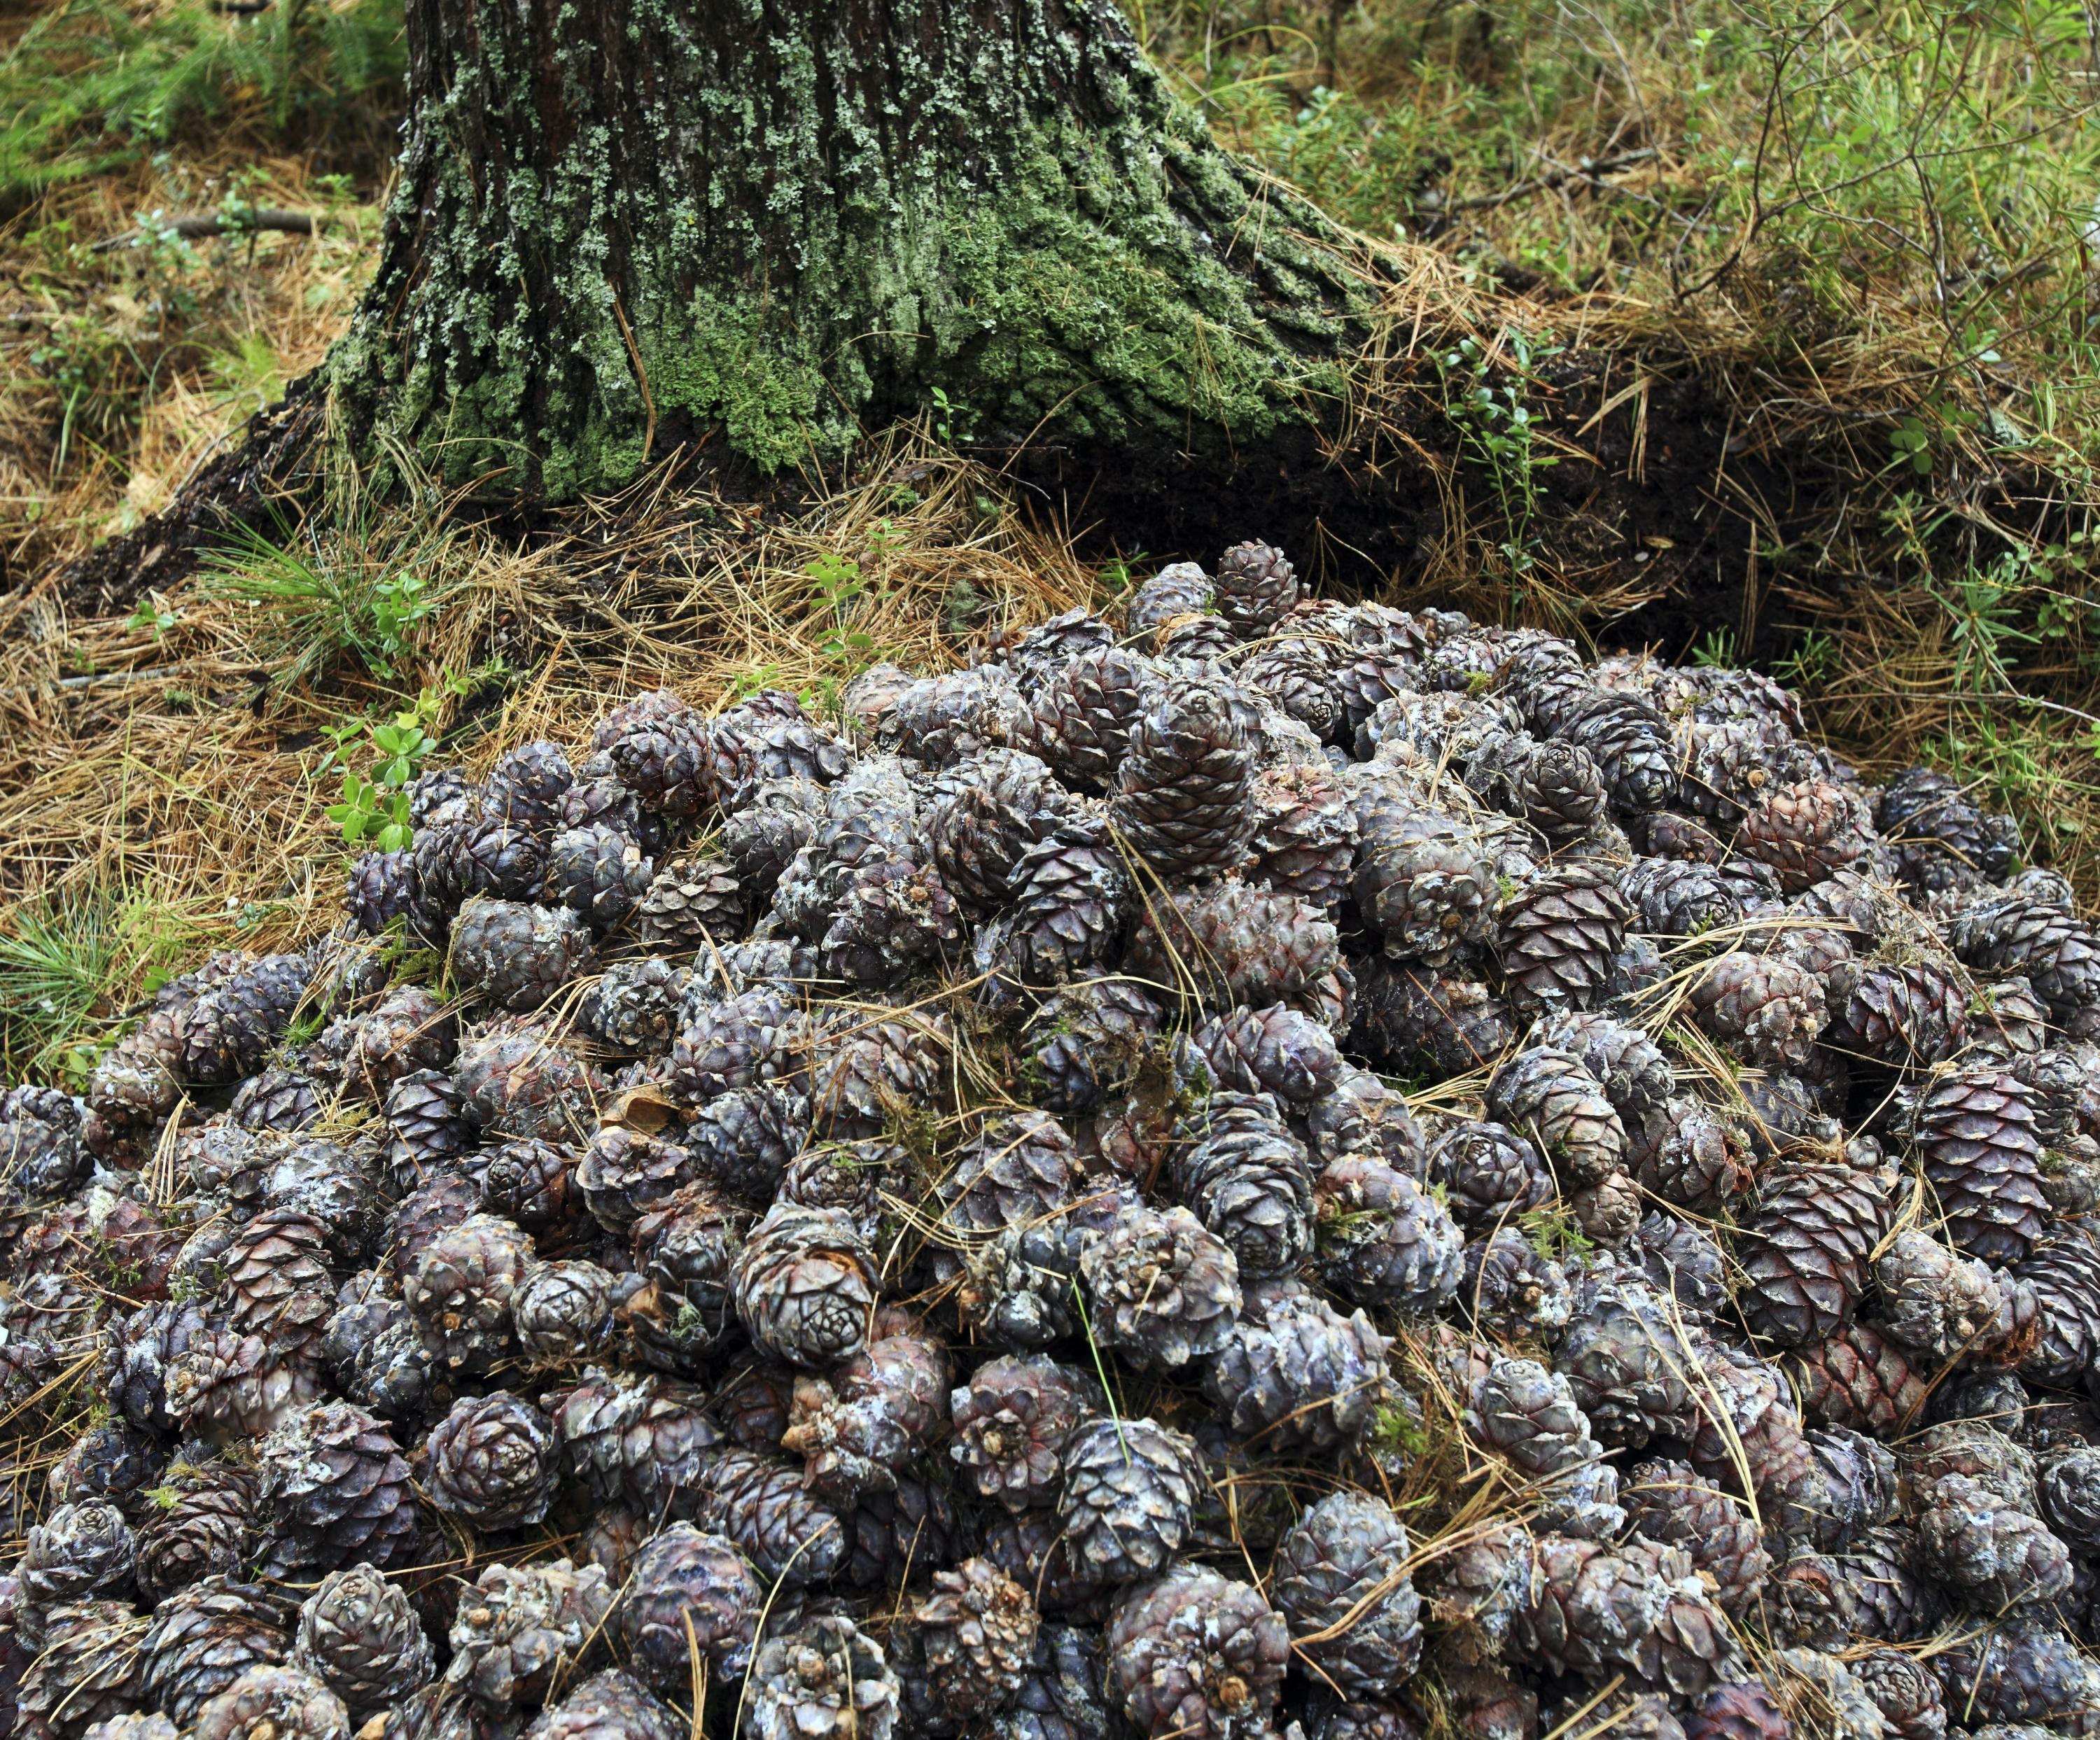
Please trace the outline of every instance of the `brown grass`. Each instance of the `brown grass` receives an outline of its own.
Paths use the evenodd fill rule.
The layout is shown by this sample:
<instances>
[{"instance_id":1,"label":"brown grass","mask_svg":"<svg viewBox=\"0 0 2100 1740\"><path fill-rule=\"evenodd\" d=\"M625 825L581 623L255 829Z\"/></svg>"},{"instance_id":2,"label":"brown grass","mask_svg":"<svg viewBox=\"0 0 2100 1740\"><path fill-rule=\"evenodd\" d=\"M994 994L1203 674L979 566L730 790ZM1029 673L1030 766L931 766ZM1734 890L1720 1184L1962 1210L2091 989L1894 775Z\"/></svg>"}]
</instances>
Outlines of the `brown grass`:
<instances>
[{"instance_id":1,"label":"brown grass","mask_svg":"<svg viewBox=\"0 0 2100 1740\"><path fill-rule=\"evenodd\" d=\"M346 322L368 267L378 226L377 205L346 201L316 183L321 167L315 160L257 153L235 123L218 149L170 152L161 169L148 164L56 187L0 227L0 556L15 575L35 575L156 513L286 382L315 367ZM95 244L134 232L139 213L212 211L235 174L256 173L245 195L254 204L322 214L315 236L273 234L196 241L185 258L125 246L97 253ZM96 385L68 429L64 380L69 355L95 371Z\"/></svg>"}]
</instances>

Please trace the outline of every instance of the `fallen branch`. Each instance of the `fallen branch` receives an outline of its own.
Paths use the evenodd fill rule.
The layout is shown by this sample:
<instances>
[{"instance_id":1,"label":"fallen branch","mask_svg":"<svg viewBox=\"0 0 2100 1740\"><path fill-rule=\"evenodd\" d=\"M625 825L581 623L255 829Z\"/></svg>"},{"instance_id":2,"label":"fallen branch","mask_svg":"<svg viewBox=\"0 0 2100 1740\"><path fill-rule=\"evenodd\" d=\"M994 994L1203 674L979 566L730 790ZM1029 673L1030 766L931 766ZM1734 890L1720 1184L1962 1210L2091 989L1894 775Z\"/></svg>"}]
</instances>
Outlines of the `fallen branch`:
<instances>
[{"instance_id":1,"label":"fallen branch","mask_svg":"<svg viewBox=\"0 0 2100 1740\"><path fill-rule=\"evenodd\" d=\"M188 240L269 231L304 235L314 234L317 222L311 214L270 208L258 208L236 214L188 214L170 218L152 227L156 232ZM135 244L145 231L139 228L95 243L93 251L99 253Z\"/></svg>"},{"instance_id":2,"label":"fallen branch","mask_svg":"<svg viewBox=\"0 0 2100 1740\"><path fill-rule=\"evenodd\" d=\"M1597 159L1582 158L1574 165L1555 165L1538 175L1516 182L1493 194L1475 196L1451 203L1445 210L1460 211L1496 208L1536 192L1547 191L1574 181L1601 187L1604 178L1655 158L1659 154L1656 147L1640 148Z\"/></svg>"}]
</instances>

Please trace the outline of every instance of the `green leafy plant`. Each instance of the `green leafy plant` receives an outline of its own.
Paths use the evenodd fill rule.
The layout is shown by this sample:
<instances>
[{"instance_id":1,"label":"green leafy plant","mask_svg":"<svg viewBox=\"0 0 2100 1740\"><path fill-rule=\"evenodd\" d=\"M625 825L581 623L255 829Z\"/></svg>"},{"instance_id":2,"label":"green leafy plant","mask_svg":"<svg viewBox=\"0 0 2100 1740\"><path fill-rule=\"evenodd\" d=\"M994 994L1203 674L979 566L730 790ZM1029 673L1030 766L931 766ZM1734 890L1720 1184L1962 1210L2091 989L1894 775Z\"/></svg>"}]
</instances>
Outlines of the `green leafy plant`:
<instances>
[{"instance_id":1,"label":"green leafy plant","mask_svg":"<svg viewBox=\"0 0 2100 1740\"><path fill-rule=\"evenodd\" d=\"M338 827L345 844L394 852L412 844L413 830L407 790L439 742L430 732L447 697L468 693L472 685L464 680L448 679L436 689L424 688L412 707L397 712L386 725L358 719L328 729L330 747L315 769L317 777L340 771L342 775L342 800L324 812ZM372 759L362 774L350 766L351 747L362 744Z\"/></svg>"},{"instance_id":2,"label":"green leafy plant","mask_svg":"<svg viewBox=\"0 0 2100 1740\"><path fill-rule=\"evenodd\" d=\"M1445 385L1445 408L1467 455L1481 465L1490 479L1506 534L1498 544L1515 581L1520 581L1534 565L1530 535L1539 504L1540 474L1558 463L1558 456L1543 449L1538 439L1539 419L1527 403L1526 391L1538 384L1537 368L1562 350L1546 333L1535 337L1506 327L1492 346L1469 336L1437 359Z\"/></svg>"},{"instance_id":3,"label":"green leafy plant","mask_svg":"<svg viewBox=\"0 0 2100 1740\"><path fill-rule=\"evenodd\" d=\"M858 561L825 552L806 563L803 571L812 584L811 602L821 649L827 659L855 672L880 659L883 652L872 636L855 625L869 606L886 602L888 592L871 586Z\"/></svg>"}]
</instances>

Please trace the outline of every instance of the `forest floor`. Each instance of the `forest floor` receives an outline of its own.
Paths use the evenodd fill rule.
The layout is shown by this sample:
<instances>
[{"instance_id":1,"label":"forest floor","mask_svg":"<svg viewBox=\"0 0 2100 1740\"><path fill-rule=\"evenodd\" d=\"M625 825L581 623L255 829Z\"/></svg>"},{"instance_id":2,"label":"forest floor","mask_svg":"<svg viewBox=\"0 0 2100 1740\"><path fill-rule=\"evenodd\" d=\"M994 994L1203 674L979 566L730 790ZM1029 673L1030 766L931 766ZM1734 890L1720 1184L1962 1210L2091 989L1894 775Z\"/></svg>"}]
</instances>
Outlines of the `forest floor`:
<instances>
[{"instance_id":1,"label":"forest floor","mask_svg":"<svg viewBox=\"0 0 2100 1740\"><path fill-rule=\"evenodd\" d=\"M2086 579L2100 378L2093 331L2096 51L2080 7L2050 2L1853 7L1718 0L1197 5L1131 10L1174 86L1231 142L1386 250L1405 297L1445 340L1423 368L1459 439L1440 460L1445 533L1432 558L1385 583L1395 603L1444 602L1619 642L1671 621L1670 659L1761 663L1803 693L1817 726L1870 767L1939 764L2028 822L2025 851L2100 894L2100 605ZM256 14L214 11L205 0L0 0L0 1068L77 1078L144 989L207 945L264 946L320 928L338 901L342 861L392 826L401 782L426 755L479 762L530 736L570 736L615 698L668 683L705 704L771 682L822 703L873 659L955 663L988 632L1113 593L1159 561L1218 552L1138 548L1114 525L1052 526L1025 491L953 449L937 421L876 438L840 474L746 500L688 469L532 527L469 519L435 491L381 506L339 479L326 513L231 544L168 592L69 584L68 563L148 518L324 353L351 309L379 233L403 62L397 0L284 0ZM1570 477L1611 473L1613 487L1699 501L1736 517L1750 569L1740 609L1658 619L1639 585L1589 586L1543 509ZM1714 448L1765 469L1694 476L1643 365L1661 345L1736 407ZM1576 350L1626 359L1585 388L1626 438L1600 460L1556 360ZM1771 508L1805 440L1817 456L1813 513ZM1467 500L1515 535L1468 535ZM305 234L258 222L266 212L305 214Z\"/></svg>"}]
</instances>

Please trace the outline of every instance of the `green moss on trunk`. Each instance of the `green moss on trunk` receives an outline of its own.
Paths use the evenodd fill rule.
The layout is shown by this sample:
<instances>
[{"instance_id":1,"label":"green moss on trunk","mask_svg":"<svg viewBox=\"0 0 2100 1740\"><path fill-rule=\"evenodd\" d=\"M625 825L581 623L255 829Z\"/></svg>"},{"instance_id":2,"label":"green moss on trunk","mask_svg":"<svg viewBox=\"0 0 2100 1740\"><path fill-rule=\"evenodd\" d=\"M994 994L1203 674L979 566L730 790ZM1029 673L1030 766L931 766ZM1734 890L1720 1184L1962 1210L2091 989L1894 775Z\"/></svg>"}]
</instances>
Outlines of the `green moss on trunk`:
<instances>
[{"instance_id":1,"label":"green moss on trunk","mask_svg":"<svg viewBox=\"0 0 2100 1740\"><path fill-rule=\"evenodd\" d=\"M622 482L642 465L645 442L714 427L734 449L770 469L840 449L864 427L945 396L957 429L979 439L1220 451L1321 416L1361 310L1337 240L1308 207L1262 184L1166 93L1113 8L1078 0L409 0L412 121L380 267L355 323L328 365L340 428L367 451L396 440L421 451L443 476L558 500Z\"/></svg>"}]
</instances>

